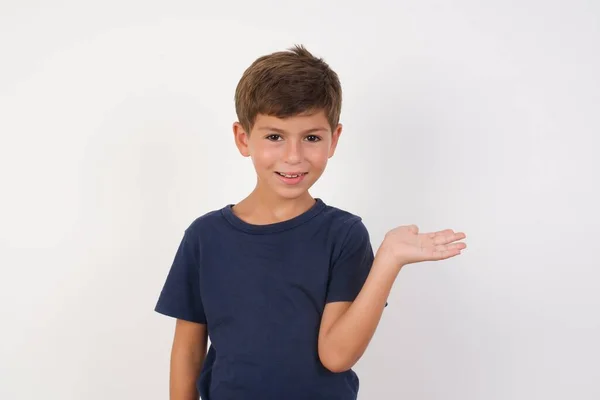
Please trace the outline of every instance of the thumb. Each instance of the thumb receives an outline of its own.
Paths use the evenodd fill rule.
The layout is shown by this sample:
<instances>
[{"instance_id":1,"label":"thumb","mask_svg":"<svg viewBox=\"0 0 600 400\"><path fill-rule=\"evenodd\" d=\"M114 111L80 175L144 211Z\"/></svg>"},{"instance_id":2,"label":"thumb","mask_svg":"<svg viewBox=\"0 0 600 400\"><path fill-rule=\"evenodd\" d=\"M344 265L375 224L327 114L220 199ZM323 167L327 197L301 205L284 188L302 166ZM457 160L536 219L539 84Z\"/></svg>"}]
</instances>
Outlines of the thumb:
<instances>
[{"instance_id":1,"label":"thumb","mask_svg":"<svg viewBox=\"0 0 600 400\"><path fill-rule=\"evenodd\" d=\"M415 234L417 234L419 233L419 229L417 225L411 224L413 225L409 225L408 230L409 228L409 231Z\"/></svg>"}]
</instances>

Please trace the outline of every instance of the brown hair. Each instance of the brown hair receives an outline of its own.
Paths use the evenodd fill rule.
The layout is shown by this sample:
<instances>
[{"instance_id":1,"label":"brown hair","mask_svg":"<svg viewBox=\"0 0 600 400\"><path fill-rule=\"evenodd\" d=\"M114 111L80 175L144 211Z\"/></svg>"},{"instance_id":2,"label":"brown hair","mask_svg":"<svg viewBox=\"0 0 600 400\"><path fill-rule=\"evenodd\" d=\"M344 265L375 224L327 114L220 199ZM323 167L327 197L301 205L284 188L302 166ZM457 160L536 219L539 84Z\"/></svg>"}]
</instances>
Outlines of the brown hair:
<instances>
[{"instance_id":1,"label":"brown hair","mask_svg":"<svg viewBox=\"0 0 600 400\"><path fill-rule=\"evenodd\" d=\"M332 130L337 126L341 112L342 90L338 76L323 59L315 57L303 45L297 45L285 51L280 51L258 58L246 69L237 86L235 93L235 102L236 112L240 123L248 133L252 130L257 114L263 114L282 118L324 110Z\"/></svg>"}]
</instances>

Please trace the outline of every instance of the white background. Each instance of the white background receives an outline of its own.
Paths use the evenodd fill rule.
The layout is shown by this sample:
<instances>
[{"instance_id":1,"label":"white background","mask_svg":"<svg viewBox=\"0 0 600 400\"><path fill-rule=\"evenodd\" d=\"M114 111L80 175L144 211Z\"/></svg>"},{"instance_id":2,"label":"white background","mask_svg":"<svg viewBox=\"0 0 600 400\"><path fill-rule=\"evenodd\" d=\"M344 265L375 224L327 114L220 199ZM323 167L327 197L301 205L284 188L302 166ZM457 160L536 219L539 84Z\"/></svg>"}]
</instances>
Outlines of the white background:
<instances>
[{"instance_id":1,"label":"white background","mask_svg":"<svg viewBox=\"0 0 600 400\"><path fill-rule=\"evenodd\" d=\"M152 311L184 229L199 215L242 199L255 185L250 161L239 156L233 142L234 88L243 71L256 57L301 43L339 72L345 94L342 119L345 128L337 153L312 195L362 216L377 248L387 229L415 222L423 231L453 228L467 232L469 248L461 257L444 262L413 265L401 271L373 343L356 369L361 379L360 399L463 400L600 399L600 210L600 138L600 4L595 1L416 1L322 2L240 1L223 3L127 0L95 2L42 2L3 0L0 4L0 398L69 400L166 399L173 321Z\"/></svg>"}]
</instances>

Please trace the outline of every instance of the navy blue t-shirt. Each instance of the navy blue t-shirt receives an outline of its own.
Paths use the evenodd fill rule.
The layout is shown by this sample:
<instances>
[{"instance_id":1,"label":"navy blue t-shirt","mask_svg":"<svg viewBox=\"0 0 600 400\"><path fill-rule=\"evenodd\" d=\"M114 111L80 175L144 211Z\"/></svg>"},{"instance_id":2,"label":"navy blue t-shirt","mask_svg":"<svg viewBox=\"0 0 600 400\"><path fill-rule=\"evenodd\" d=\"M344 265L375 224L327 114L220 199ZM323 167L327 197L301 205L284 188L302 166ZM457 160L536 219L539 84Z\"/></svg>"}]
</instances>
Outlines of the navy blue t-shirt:
<instances>
[{"instance_id":1,"label":"navy blue t-shirt","mask_svg":"<svg viewBox=\"0 0 600 400\"><path fill-rule=\"evenodd\" d=\"M318 335L323 309L328 302L353 301L361 289L371 268L374 257L368 233L360 217L326 204L317 198L314 205L306 212L290 220L267 225L254 225L244 222L233 213L231 205L201 216L187 228L155 308L157 312L180 319L206 324L211 344L197 386L202 400L307 400L355 400L360 382L353 370L333 374L321 364L318 354Z\"/></svg>"}]
</instances>

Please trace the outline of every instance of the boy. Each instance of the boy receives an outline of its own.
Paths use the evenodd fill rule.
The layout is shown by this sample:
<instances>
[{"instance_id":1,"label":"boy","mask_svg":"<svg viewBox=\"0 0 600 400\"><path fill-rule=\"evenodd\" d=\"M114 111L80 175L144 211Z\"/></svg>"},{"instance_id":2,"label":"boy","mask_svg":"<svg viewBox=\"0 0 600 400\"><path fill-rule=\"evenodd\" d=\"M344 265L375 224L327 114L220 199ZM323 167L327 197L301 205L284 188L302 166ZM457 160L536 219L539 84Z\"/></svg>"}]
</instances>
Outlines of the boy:
<instances>
[{"instance_id":1,"label":"boy","mask_svg":"<svg viewBox=\"0 0 600 400\"><path fill-rule=\"evenodd\" d=\"M322 59L316 58L300 45L286 52L278 52L258 58L243 74L235 93L236 110L239 120L233 126L235 142L241 154L252 159L257 176L256 188L241 202L208 213L195 220L186 230L156 306L156 312L177 318L171 356L170 399L237 400L356 399L360 382L352 368L364 352L377 327L393 283L402 266L415 262L445 259L459 254L467 246L459 241L466 235L449 230L420 235L415 225L399 227L387 233L375 257L367 230L359 217L329 205L309 194L309 190L325 170L328 159L333 156L342 130L339 120L342 98L338 77ZM212 341L206 352L208 335Z\"/></svg>"}]
</instances>

